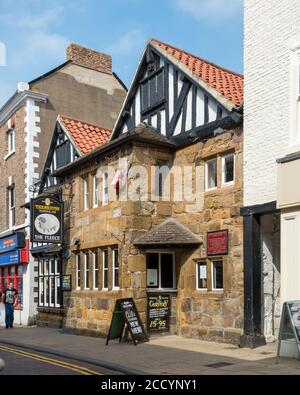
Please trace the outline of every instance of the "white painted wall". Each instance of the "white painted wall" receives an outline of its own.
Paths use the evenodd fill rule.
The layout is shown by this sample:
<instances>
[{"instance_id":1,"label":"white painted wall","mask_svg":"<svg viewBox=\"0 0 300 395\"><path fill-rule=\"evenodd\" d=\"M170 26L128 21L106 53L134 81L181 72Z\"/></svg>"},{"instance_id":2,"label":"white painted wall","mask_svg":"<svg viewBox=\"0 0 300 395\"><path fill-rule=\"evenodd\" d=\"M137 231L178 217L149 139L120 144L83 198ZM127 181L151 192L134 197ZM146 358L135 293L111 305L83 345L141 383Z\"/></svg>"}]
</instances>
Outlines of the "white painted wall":
<instances>
[{"instance_id":1,"label":"white painted wall","mask_svg":"<svg viewBox=\"0 0 300 395\"><path fill-rule=\"evenodd\" d=\"M291 141L290 136L294 133L295 124L291 123L292 100L291 85L297 83L291 70L292 59L295 48L295 41L300 43L300 0L245 0L245 105L244 134L245 142L244 146L245 164L244 168L245 206L266 203L276 200L277 176L277 170L276 159L281 158L291 151Z\"/></svg>"}]
</instances>

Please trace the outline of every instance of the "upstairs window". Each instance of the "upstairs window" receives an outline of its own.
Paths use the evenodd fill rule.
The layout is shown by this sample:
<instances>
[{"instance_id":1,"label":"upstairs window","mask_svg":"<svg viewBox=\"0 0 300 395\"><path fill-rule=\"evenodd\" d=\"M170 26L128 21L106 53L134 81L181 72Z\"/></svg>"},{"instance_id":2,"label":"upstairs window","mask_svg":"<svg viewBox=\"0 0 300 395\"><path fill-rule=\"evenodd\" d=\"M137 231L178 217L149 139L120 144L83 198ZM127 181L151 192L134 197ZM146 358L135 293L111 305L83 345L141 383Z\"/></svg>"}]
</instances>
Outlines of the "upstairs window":
<instances>
[{"instance_id":1,"label":"upstairs window","mask_svg":"<svg viewBox=\"0 0 300 395\"><path fill-rule=\"evenodd\" d=\"M84 178L83 181L83 207L84 211L85 211L89 209L89 195L88 182L88 178Z\"/></svg>"},{"instance_id":2,"label":"upstairs window","mask_svg":"<svg viewBox=\"0 0 300 395\"><path fill-rule=\"evenodd\" d=\"M222 184L223 186L230 185L234 183L235 171L235 155L233 154L228 154L230 155L223 156L222 159Z\"/></svg>"},{"instance_id":3,"label":"upstairs window","mask_svg":"<svg viewBox=\"0 0 300 395\"><path fill-rule=\"evenodd\" d=\"M108 173L103 173L102 184L102 203L103 205L107 205L109 200L108 199Z\"/></svg>"},{"instance_id":4,"label":"upstairs window","mask_svg":"<svg viewBox=\"0 0 300 395\"><path fill-rule=\"evenodd\" d=\"M16 207L15 194L15 186L12 186L8 188L8 225L10 230L13 226L15 226L15 211Z\"/></svg>"},{"instance_id":5,"label":"upstairs window","mask_svg":"<svg viewBox=\"0 0 300 395\"><path fill-rule=\"evenodd\" d=\"M7 136L8 138L8 155L10 155L14 153L15 151L15 131L14 129L10 129Z\"/></svg>"},{"instance_id":6,"label":"upstairs window","mask_svg":"<svg viewBox=\"0 0 300 395\"><path fill-rule=\"evenodd\" d=\"M99 203L99 180L97 176L94 176L93 179L93 207L96 208L98 207Z\"/></svg>"},{"instance_id":7,"label":"upstairs window","mask_svg":"<svg viewBox=\"0 0 300 395\"><path fill-rule=\"evenodd\" d=\"M142 80L141 84L142 110L142 114L145 114L151 111L155 108L163 103L166 99L165 94L165 72L163 67L158 70L154 72L149 76L148 76Z\"/></svg>"},{"instance_id":8,"label":"upstairs window","mask_svg":"<svg viewBox=\"0 0 300 395\"><path fill-rule=\"evenodd\" d=\"M208 160L205 165L206 172L205 181L205 187L206 191L212 190L216 188L217 188L217 158L213 158L215 159Z\"/></svg>"}]
</instances>

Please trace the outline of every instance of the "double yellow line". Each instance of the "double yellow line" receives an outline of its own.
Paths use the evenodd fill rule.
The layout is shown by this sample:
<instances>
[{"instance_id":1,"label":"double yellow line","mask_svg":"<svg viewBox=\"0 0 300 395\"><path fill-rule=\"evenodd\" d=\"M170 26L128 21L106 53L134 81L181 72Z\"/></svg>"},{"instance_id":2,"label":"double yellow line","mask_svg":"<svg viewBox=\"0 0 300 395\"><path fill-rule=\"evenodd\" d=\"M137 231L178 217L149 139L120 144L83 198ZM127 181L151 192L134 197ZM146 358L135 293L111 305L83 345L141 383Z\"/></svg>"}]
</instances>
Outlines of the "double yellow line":
<instances>
[{"instance_id":1,"label":"double yellow line","mask_svg":"<svg viewBox=\"0 0 300 395\"><path fill-rule=\"evenodd\" d=\"M20 356L31 359L46 363L52 365L64 368L73 371L82 375L101 375L100 373L84 367L66 362L42 356L42 355L37 354L24 351L6 346L2 344L0 344L0 350Z\"/></svg>"}]
</instances>

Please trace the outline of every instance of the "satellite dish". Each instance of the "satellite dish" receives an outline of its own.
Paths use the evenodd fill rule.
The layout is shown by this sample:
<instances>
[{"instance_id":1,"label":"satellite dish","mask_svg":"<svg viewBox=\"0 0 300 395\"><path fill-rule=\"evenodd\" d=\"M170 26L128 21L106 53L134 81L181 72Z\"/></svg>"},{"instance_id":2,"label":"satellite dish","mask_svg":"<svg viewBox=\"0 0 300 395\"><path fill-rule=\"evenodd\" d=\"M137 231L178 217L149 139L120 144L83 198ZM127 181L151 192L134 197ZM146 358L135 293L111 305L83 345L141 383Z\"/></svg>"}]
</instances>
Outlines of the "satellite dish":
<instances>
[{"instance_id":1,"label":"satellite dish","mask_svg":"<svg viewBox=\"0 0 300 395\"><path fill-rule=\"evenodd\" d=\"M71 258L72 254L71 250L69 249L68 249L64 251L63 256L64 259L69 260Z\"/></svg>"}]
</instances>

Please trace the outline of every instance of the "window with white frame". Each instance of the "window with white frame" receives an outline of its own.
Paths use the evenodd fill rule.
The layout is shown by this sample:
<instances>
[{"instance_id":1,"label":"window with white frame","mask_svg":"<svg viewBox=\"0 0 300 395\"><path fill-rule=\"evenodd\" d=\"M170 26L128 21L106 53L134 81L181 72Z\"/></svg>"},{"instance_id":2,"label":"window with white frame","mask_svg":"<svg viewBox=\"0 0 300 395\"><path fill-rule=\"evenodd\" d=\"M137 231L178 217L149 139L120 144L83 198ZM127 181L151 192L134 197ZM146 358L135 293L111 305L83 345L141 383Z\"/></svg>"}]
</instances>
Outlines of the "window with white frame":
<instances>
[{"instance_id":1,"label":"window with white frame","mask_svg":"<svg viewBox=\"0 0 300 395\"><path fill-rule=\"evenodd\" d=\"M119 253L118 248L114 248L116 249L113 249L113 263L112 267L113 275L113 289L119 289L120 287L120 272L119 257Z\"/></svg>"},{"instance_id":2,"label":"window with white frame","mask_svg":"<svg viewBox=\"0 0 300 395\"><path fill-rule=\"evenodd\" d=\"M222 157L222 184L223 186L230 185L234 184L235 176L235 155L236 154L232 153Z\"/></svg>"},{"instance_id":3,"label":"window with white frame","mask_svg":"<svg viewBox=\"0 0 300 395\"><path fill-rule=\"evenodd\" d=\"M76 289L79 290L81 289L81 259L80 254L77 254L76 257Z\"/></svg>"},{"instance_id":4,"label":"window with white frame","mask_svg":"<svg viewBox=\"0 0 300 395\"><path fill-rule=\"evenodd\" d=\"M84 277L85 289L90 289L90 282L89 278L90 272L90 267L89 254L88 252L84 254Z\"/></svg>"},{"instance_id":5,"label":"window with white frame","mask_svg":"<svg viewBox=\"0 0 300 395\"><path fill-rule=\"evenodd\" d=\"M102 289L104 290L108 290L108 289L109 283L108 285L109 280L108 273L109 269L108 262L108 250L106 249L102 251L102 258L103 274L103 278Z\"/></svg>"},{"instance_id":6,"label":"window with white frame","mask_svg":"<svg viewBox=\"0 0 300 395\"><path fill-rule=\"evenodd\" d=\"M205 190L207 191L212 190L217 188L217 158L212 158L214 159L208 160L205 164Z\"/></svg>"},{"instance_id":7,"label":"window with white frame","mask_svg":"<svg viewBox=\"0 0 300 395\"><path fill-rule=\"evenodd\" d=\"M160 289L176 289L175 266L175 257L173 253L156 253L152 252L147 254L147 288Z\"/></svg>"},{"instance_id":8,"label":"window with white frame","mask_svg":"<svg viewBox=\"0 0 300 395\"><path fill-rule=\"evenodd\" d=\"M99 282L99 264L98 253L99 252L95 251L93 253L93 288L94 290L98 290Z\"/></svg>"},{"instance_id":9,"label":"window with white frame","mask_svg":"<svg viewBox=\"0 0 300 395\"><path fill-rule=\"evenodd\" d=\"M102 177L102 203L103 205L107 205L108 203L108 174L109 173L105 172Z\"/></svg>"},{"instance_id":10,"label":"window with white frame","mask_svg":"<svg viewBox=\"0 0 300 395\"><path fill-rule=\"evenodd\" d=\"M8 189L8 225L10 230L13 226L15 226L15 215L16 205L15 186L10 186Z\"/></svg>"},{"instance_id":11,"label":"window with white frame","mask_svg":"<svg viewBox=\"0 0 300 395\"><path fill-rule=\"evenodd\" d=\"M88 210L89 208L89 195L88 182L88 178L86 177L87 178L83 178L83 207L84 211Z\"/></svg>"},{"instance_id":12,"label":"window with white frame","mask_svg":"<svg viewBox=\"0 0 300 395\"><path fill-rule=\"evenodd\" d=\"M99 180L97 176L95 175L93 178L93 207L95 208L99 206Z\"/></svg>"},{"instance_id":13,"label":"window with white frame","mask_svg":"<svg viewBox=\"0 0 300 395\"><path fill-rule=\"evenodd\" d=\"M39 262L39 270L38 274L39 278L38 285L39 283L39 306L43 307L57 308L61 307L61 290L60 286L61 266L60 260L56 258L50 259L41 259Z\"/></svg>"},{"instance_id":14,"label":"window with white frame","mask_svg":"<svg viewBox=\"0 0 300 395\"><path fill-rule=\"evenodd\" d=\"M15 131L14 129L10 129L7 135L8 141L8 155L10 155L14 153L15 151Z\"/></svg>"},{"instance_id":15,"label":"window with white frame","mask_svg":"<svg viewBox=\"0 0 300 395\"><path fill-rule=\"evenodd\" d=\"M207 266L207 262L205 261L201 261L203 262L198 262L196 265L196 282L197 280L196 289L199 290L207 290L208 288L208 283Z\"/></svg>"},{"instance_id":16,"label":"window with white frame","mask_svg":"<svg viewBox=\"0 0 300 395\"><path fill-rule=\"evenodd\" d=\"M211 263L211 270L212 286L212 290L217 291L221 291L224 289L223 278L223 261L221 260L213 260Z\"/></svg>"}]
</instances>

